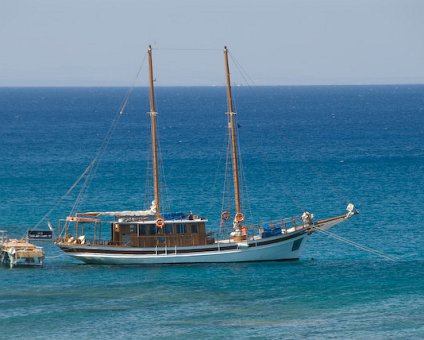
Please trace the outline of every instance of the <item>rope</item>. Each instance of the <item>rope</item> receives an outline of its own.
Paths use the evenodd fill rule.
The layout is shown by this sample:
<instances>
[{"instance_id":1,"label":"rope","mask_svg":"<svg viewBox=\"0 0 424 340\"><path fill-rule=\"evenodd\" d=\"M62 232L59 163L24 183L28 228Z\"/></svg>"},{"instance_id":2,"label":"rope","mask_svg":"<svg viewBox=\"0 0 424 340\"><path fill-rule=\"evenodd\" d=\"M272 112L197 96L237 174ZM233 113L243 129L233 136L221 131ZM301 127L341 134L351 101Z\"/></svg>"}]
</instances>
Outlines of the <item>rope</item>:
<instances>
[{"instance_id":1,"label":"rope","mask_svg":"<svg viewBox=\"0 0 424 340\"><path fill-rule=\"evenodd\" d=\"M165 47L161 48L155 47L154 50L159 50L176 51L222 51L222 49L214 48L179 48Z\"/></svg>"},{"instance_id":2,"label":"rope","mask_svg":"<svg viewBox=\"0 0 424 340\"><path fill-rule=\"evenodd\" d=\"M231 59L237 70L247 85L248 89L252 90L252 85L255 86L256 84L250 76L245 70L234 55L230 51L229 55ZM327 186L332 193L333 193L335 197L340 197L345 198L351 196L344 190L339 186L335 186L330 180L330 185ZM316 168L312 166L304 154L301 154L301 158L313 174L320 178L321 180L324 179L328 182L328 178L324 178L321 173L318 172ZM283 190L285 194L292 202L296 206L302 210L305 210L304 205L288 191L290 190L283 185ZM345 199L346 204L347 203L352 201L351 197L350 199ZM269 169L267 162L264 162L268 171ZM284 133L283 138L287 141L287 137Z\"/></svg>"},{"instance_id":3,"label":"rope","mask_svg":"<svg viewBox=\"0 0 424 340\"><path fill-rule=\"evenodd\" d=\"M243 79L246 83L249 90L253 90L252 86L256 86L254 81L238 61L234 55L230 51L229 55L238 72ZM283 185L282 190L286 196L292 203L294 206L303 211L306 211L305 205L290 192L290 190ZM266 173L270 173L271 171L268 161L269 161L269 155L264 153L264 160L263 164L262 164L266 171L264 173L266 176ZM237 91L234 91L234 96L237 96ZM249 210L251 209L250 204L247 208ZM245 187L246 192L247 194L247 187ZM239 142L238 145L240 148ZM238 136L239 139L239 135Z\"/></svg>"},{"instance_id":4,"label":"rope","mask_svg":"<svg viewBox=\"0 0 424 340\"><path fill-rule=\"evenodd\" d=\"M222 174L221 170L221 166L224 155L224 153L220 151L219 155L219 159L215 167L215 171L213 183L212 188L214 193L217 190L218 184L217 185L219 177L220 179L220 174ZM213 207L216 201L216 199L214 195L210 195L209 205L207 209L208 214L212 215ZM224 144L222 148L221 149L227 148L228 146L227 138L225 136L224 138ZM223 208L223 202L224 200L222 198L221 204L222 204L221 208L221 212L224 211ZM225 182L225 172L224 174L224 184ZM224 191L225 189L225 183L224 185Z\"/></svg>"},{"instance_id":5,"label":"rope","mask_svg":"<svg viewBox=\"0 0 424 340\"><path fill-rule=\"evenodd\" d=\"M358 243L347 239L335 234L328 231L322 230L318 228L315 227L314 230L325 234L340 241L351 245L357 248L373 254L381 257L387 260L392 261L396 261L399 259L398 258L391 256L388 255L380 251Z\"/></svg>"},{"instance_id":6,"label":"rope","mask_svg":"<svg viewBox=\"0 0 424 340\"><path fill-rule=\"evenodd\" d=\"M114 118L112 124L107 133L105 138L102 143L95 157L86 168L78 178L65 193L58 199L50 210L37 222L33 228L35 229L40 226L42 222L46 220L50 215L65 198L70 195L75 188L82 180L85 176L85 180L83 186L71 211L73 211L79 204L86 189L91 181L88 179L94 174L97 167L99 158L102 156L107 146L116 127L118 121L125 111L131 95L134 89L136 83L144 66L147 54L145 54L141 64L134 79L128 92L121 104L118 112ZM28 228L22 238L27 234L30 228Z\"/></svg>"},{"instance_id":7,"label":"rope","mask_svg":"<svg viewBox=\"0 0 424 340\"><path fill-rule=\"evenodd\" d=\"M236 67L242 77L247 84L250 89L252 86L256 86L255 82L245 70L235 57L235 55L234 57L230 51L229 53L230 57Z\"/></svg>"},{"instance_id":8,"label":"rope","mask_svg":"<svg viewBox=\"0 0 424 340\"><path fill-rule=\"evenodd\" d=\"M238 131L239 130L237 121L236 119L235 130L236 128L237 148L238 152L239 170L241 186L241 192L242 204L242 208L247 210L243 213L250 218L252 218L252 210L250 202L251 202L247 184L247 180L245 174L243 162L242 150L240 146L240 135Z\"/></svg>"},{"instance_id":9,"label":"rope","mask_svg":"<svg viewBox=\"0 0 424 340\"><path fill-rule=\"evenodd\" d=\"M232 204L230 201L231 197L229 192L231 184L233 184L233 179L231 171L231 142L229 134L228 122L227 120L226 137L225 136L226 144L226 161L225 166L224 181L222 194L221 209L221 213L226 210L231 211ZM223 235L226 221L223 220L220 215L220 235Z\"/></svg>"},{"instance_id":10,"label":"rope","mask_svg":"<svg viewBox=\"0 0 424 340\"><path fill-rule=\"evenodd\" d=\"M72 185L64 195L57 200L53 206L39 221L34 227L35 230L55 209L73 190L87 173L91 168L94 164L93 160L83 172L79 177Z\"/></svg>"},{"instance_id":11,"label":"rope","mask_svg":"<svg viewBox=\"0 0 424 340\"><path fill-rule=\"evenodd\" d=\"M67 254L63 253L61 254L60 254L56 256L45 256L46 259L50 259L62 257L66 255Z\"/></svg>"},{"instance_id":12,"label":"rope","mask_svg":"<svg viewBox=\"0 0 424 340\"><path fill-rule=\"evenodd\" d=\"M348 194L346 189L343 187L334 183L334 181L331 181L331 178L323 176L322 172L317 171L317 167L316 166L312 166L311 164L303 153L301 153L301 158L312 173L322 181L324 181L328 183L327 187L333 194L335 198L339 197L345 200L346 205L350 202L357 202L357 200L353 198ZM284 134L283 139L284 137L287 141L287 138Z\"/></svg>"},{"instance_id":13,"label":"rope","mask_svg":"<svg viewBox=\"0 0 424 340\"><path fill-rule=\"evenodd\" d=\"M74 204L69 215L72 216L78 208L81 203L88 188L97 170L99 164L99 160L101 159L104 154L116 128L117 124L119 120L125 107L121 106L120 110L116 114L108 131L95 157L92 162L92 165L89 170ZM123 106L129 101L125 100L124 101Z\"/></svg>"},{"instance_id":14,"label":"rope","mask_svg":"<svg viewBox=\"0 0 424 340\"><path fill-rule=\"evenodd\" d=\"M141 64L128 92L112 122L112 123L97 153L93 161L92 160L93 165L88 172L84 182L82 186L75 202L69 214L71 216L77 211L83 199L85 194L93 179L99 165L99 161L103 156L107 148L115 130L118 122L121 117L125 111L127 105L130 97L144 65L147 55L145 54Z\"/></svg>"}]
</instances>

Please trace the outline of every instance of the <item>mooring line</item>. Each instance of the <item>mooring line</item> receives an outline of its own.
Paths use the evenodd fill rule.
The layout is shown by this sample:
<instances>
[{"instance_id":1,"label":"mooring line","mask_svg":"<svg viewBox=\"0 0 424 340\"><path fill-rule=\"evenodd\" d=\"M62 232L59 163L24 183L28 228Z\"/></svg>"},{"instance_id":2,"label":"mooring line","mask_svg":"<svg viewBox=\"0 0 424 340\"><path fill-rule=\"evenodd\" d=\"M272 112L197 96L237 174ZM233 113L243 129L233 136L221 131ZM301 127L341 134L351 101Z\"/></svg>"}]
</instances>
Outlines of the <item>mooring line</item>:
<instances>
[{"instance_id":1,"label":"mooring line","mask_svg":"<svg viewBox=\"0 0 424 340\"><path fill-rule=\"evenodd\" d=\"M45 256L46 259L52 259L62 257L66 255L67 254L62 253L64 254L60 254L55 256Z\"/></svg>"},{"instance_id":2,"label":"mooring line","mask_svg":"<svg viewBox=\"0 0 424 340\"><path fill-rule=\"evenodd\" d=\"M342 237L328 231L322 230L318 228L314 228L315 231L318 231L336 239L343 242L351 245L357 248L373 254L381 257L391 261L395 261L399 260L396 257L390 256L380 251L358 243Z\"/></svg>"}]
</instances>

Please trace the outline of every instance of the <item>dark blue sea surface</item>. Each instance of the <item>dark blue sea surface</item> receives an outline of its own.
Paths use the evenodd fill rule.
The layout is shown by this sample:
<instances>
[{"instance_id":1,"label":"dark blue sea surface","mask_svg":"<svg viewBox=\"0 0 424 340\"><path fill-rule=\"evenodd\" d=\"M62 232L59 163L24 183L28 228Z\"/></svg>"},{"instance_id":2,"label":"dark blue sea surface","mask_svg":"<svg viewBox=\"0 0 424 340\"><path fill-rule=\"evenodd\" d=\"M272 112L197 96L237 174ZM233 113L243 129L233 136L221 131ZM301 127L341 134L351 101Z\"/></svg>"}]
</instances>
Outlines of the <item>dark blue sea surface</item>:
<instances>
[{"instance_id":1,"label":"dark blue sea surface","mask_svg":"<svg viewBox=\"0 0 424 340\"><path fill-rule=\"evenodd\" d=\"M301 338L424 339L424 86L391 86L234 87L243 172L243 209L251 222L296 215L307 209L320 219L342 214L348 202L354 202L361 213L331 230L338 235L378 250L397 259L390 261L322 234L314 234L309 240L299 261L285 262L137 267L84 265L64 255L52 244L43 244L47 257L43 268L0 268L0 338L90 338L241 338L245 337L297 339ZM29 227L36 225L76 180L96 155L128 90L121 88L1 88L0 93L0 229L7 229L12 236L21 237ZM218 226L222 203L226 148L226 91L220 87L158 87L157 94L158 125L164 183L163 198L166 211L193 211L208 218L212 229ZM148 89L134 89L125 112L121 116L79 210L124 210L148 208L152 197L145 184L149 157ZM54 224L69 213L78 192L79 187L47 217Z\"/></svg>"}]
</instances>

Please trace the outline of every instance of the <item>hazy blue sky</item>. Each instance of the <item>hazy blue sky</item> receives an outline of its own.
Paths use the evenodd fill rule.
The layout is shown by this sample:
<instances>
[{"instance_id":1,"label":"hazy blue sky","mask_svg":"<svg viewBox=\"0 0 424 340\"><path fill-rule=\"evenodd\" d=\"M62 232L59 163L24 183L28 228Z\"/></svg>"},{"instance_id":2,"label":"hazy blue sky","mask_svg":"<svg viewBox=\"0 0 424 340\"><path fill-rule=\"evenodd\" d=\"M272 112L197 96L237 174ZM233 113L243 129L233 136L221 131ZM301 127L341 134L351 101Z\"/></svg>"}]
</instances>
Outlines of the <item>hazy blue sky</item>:
<instances>
[{"instance_id":1,"label":"hazy blue sky","mask_svg":"<svg viewBox=\"0 0 424 340\"><path fill-rule=\"evenodd\" d=\"M294 84L337 84L424 83L424 0L165 0L0 0L0 86L94 86L127 86L131 84L142 61L149 43L153 45L157 85L224 85L222 47L227 44L232 54L247 73L252 83L257 85ZM244 82L233 65L232 70L234 82ZM209 51L180 51L173 48L213 49ZM144 78L139 84L147 84Z\"/></svg>"}]
</instances>

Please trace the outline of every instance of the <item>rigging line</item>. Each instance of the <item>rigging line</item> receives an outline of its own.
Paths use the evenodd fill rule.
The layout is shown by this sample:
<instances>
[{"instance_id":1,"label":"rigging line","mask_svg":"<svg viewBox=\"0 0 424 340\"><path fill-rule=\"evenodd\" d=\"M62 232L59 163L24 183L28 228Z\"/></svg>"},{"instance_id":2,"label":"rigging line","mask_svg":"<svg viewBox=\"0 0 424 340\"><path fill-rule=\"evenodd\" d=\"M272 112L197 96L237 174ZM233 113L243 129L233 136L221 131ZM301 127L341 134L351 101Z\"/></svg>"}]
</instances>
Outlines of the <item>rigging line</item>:
<instances>
[{"instance_id":1,"label":"rigging line","mask_svg":"<svg viewBox=\"0 0 424 340\"><path fill-rule=\"evenodd\" d=\"M87 175L79 194L78 195L75 203L71 210L70 215L74 214L73 213L79 205L88 187L91 182L92 178L96 172L98 167L99 160L103 155L116 128L118 121L125 111L127 105L130 97L137 81L144 66L147 57L147 53L145 53L141 64L132 83L128 91L126 96L122 102L118 111L114 118L110 127L98 150L90 168L87 173Z\"/></svg>"},{"instance_id":2,"label":"rigging line","mask_svg":"<svg viewBox=\"0 0 424 340\"><path fill-rule=\"evenodd\" d=\"M235 55L234 57L230 51L229 53L230 57L240 74L249 87L256 86L255 82L254 81L250 76L244 69L242 66L235 57Z\"/></svg>"},{"instance_id":3,"label":"rigging line","mask_svg":"<svg viewBox=\"0 0 424 340\"><path fill-rule=\"evenodd\" d=\"M181 48L163 47L155 47L152 49L157 50L162 50L179 51L220 51L223 49L213 48Z\"/></svg>"},{"instance_id":4,"label":"rigging line","mask_svg":"<svg viewBox=\"0 0 424 340\"><path fill-rule=\"evenodd\" d=\"M250 82L254 85L256 85L252 78L249 75L231 52L229 52L230 57L240 74L246 82L249 88L251 89L251 85ZM301 210L305 210L302 204L290 194L289 193L285 187L284 190L291 200L297 207L303 209ZM316 174L317 174L310 164L306 161L306 164L307 162L309 168ZM334 188L330 188L330 189L337 197L337 193L333 190L332 189ZM266 165L269 171L269 169L268 164L266 164ZM348 202L351 200L347 200ZM322 176L318 176L321 177L322 179Z\"/></svg>"},{"instance_id":5,"label":"rigging line","mask_svg":"<svg viewBox=\"0 0 424 340\"><path fill-rule=\"evenodd\" d=\"M54 256L45 256L46 260L47 259L59 258L62 257L66 255L66 253L62 253L62 254Z\"/></svg>"},{"instance_id":6,"label":"rigging line","mask_svg":"<svg viewBox=\"0 0 424 340\"><path fill-rule=\"evenodd\" d=\"M317 168L311 165L310 160L306 157L306 153L302 152L301 154L300 152L300 160L304 162L304 163L309 169L311 173L312 173L321 180L325 181L326 182L331 184L327 185L327 186L336 198L339 197L344 197L346 203L348 203L352 201L349 197L346 190L339 186L334 185L330 180L317 170ZM283 133L281 135L286 144L291 141L288 139L287 134Z\"/></svg>"},{"instance_id":7,"label":"rigging line","mask_svg":"<svg viewBox=\"0 0 424 340\"><path fill-rule=\"evenodd\" d=\"M250 82L252 82L254 86L255 85L256 85L252 78L249 75L231 52L229 52L230 57L240 74L246 82L249 88L251 88L251 86ZM290 198L295 205L302 208L304 211L304 209L298 200L297 200L285 190L286 193ZM322 179L324 178L318 174L316 170L312 167L303 155L302 156L303 160L305 161L312 172ZM340 191L336 192L335 188L331 187L330 188L330 189L336 196L341 194L342 192ZM341 196L347 197L346 195L342 194ZM346 202L350 202L349 198Z\"/></svg>"},{"instance_id":8,"label":"rigging line","mask_svg":"<svg viewBox=\"0 0 424 340\"><path fill-rule=\"evenodd\" d=\"M123 114L125 110L128 103L130 97L135 87L135 85L140 75L145 63L147 57L147 53L144 53L144 56L141 64L134 79L128 92L121 105L119 112L121 114Z\"/></svg>"},{"instance_id":9,"label":"rigging line","mask_svg":"<svg viewBox=\"0 0 424 340\"><path fill-rule=\"evenodd\" d=\"M230 173L230 166L231 162L230 158L231 150L231 144L229 134L228 123L227 121L226 135L225 139L226 143L226 159L224 177L224 182L222 194L221 208L221 212L223 212L227 207L228 209L230 205L229 203L228 192L228 188L231 184L230 183L231 177L229 173ZM221 218L221 223L223 222Z\"/></svg>"},{"instance_id":10,"label":"rigging line","mask_svg":"<svg viewBox=\"0 0 424 340\"><path fill-rule=\"evenodd\" d=\"M91 172L93 168L96 164L97 160L98 157L95 157L86 168L78 178L71 186L66 192L66 193L59 198L55 203L51 209L38 221L34 227L35 228L39 227L40 225L56 208L75 188L85 176ZM128 99L126 99L122 105L119 114L123 113L123 108L122 106L126 106ZM116 120L116 116L113 121L112 125L114 125ZM101 150L103 146L104 143L102 143L100 149ZM109 135L109 131L106 136L107 139Z\"/></svg>"},{"instance_id":11,"label":"rigging line","mask_svg":"<svg viewBox=\"0 0 424 340\"><path fill-rule=\"evenodd\" d=\"M228 177L229 169L229 165L230 159L229 161L230 146L228 134L228 128L227 128L225 140L226 140L226 159L224 177L224 184L222 194L221 208L221 212L223 212L224 208L227 204L226 194L228 183L226 182L230 179ZM228 127L228 122L227 125Z\"/></svg>"},{"instance_id":12,"label":"rigging line","mask_svg":"<svg viewBox=\"0 0 424 340\"><path fill-rule=\"evenodd\" d=\"M72 185L64 195L57 200L53 206L38 222L34 227L34 229L35 229L40 226L40 225L55 209L73 190L79 183L94 164L94 159L87 167L79 177Z\"/></svg>"},{"instance_id":13,"label":"rigging line","mask_svg":"<svg viewBox=\"0 0 424 340\"><path fill-rule=\"evenodd\" d=\"M249 217L252 217L252 213L251 202L245 173L244 168L242 152L240 145L240 135L238 125L238 120L235 128L236 130L237 146L240 166L239 167L242 186L242 193L244 197L243 204L243 208L249 213Z\"/></svg>"},{"instance_id":14,"label":"rigging line","mask_svg":"<svg viewBox=\"0 0 424 340\"><path fill-rule=\"evenodd\" d=\"M213 192L215 192L217 188L217 184L219 175L221 172L221 166L223 157L224 157L222 152L219 152L219 159L217 164L215 167L215 172L213 184L212 186ZM211 197L209 203L208 210L207 208L208 213L211 213L212 209L213 206L216 200L213 194ZM225 137L224 138L224 145L222 148L226 147L227 141ZM224 181L225 179L225 174L224 176Z\"/></svg>"},{"instance_id":15,"label":"rigging line","mask_svg":"<svg viewBox=\"0 0 424 340\"><path fill-rule=\"evenodd\" d=\"M347 191L340 186L334 185L334 183L332 183L332 185L327 186L337 199L337 196L346 198L345 199L346 204L347 203L352 201L347 193ZM311 172L322 180L328 182L328 178L325 178L321 173L316 170L316 167L313 167L303 154L301 156L303 160L311 171Z\"/></svg>"},{"instance_id":16,"label":"rigging line","mask_svg":"<svg viewBox=\"0 0 424 340\"><path fill-rule=\"evenodd\" d=\"M239 171L241 183L243 209L245 210L244 214L252 218L252 209L249 191L248 182L246 178L246 174L244 169L243 156L240 140L239 125L238 119L236 119L235 124L236 135L237 143L237 151L239 166ZM238 112L238 91L235 91L235 101L234 99L235 112ZM246 210L247 212L249 214L246 214Z\"/></svg>"},{"instance_id":17,"label":"rigging line","mask_svg":"<svg viewBox=\"0 0 424 340\"><path fill-rule=\"evenodd\" d=\"M357 248L376 255L391 261L395 261L399 260L394 256L390 256L380 251L347 239L328 231L320 229L315 227L314 230L325 234L331 237L343 242L351 245Z\"/></svg>"},{"instance_id":18,"label":"rigging line","mask_svg":"<svg viewBox=\"0 0 424 340\"><path fill-rule=\"evenodd\" d=\"M289 189L284 186L283 185L283 190L285 194L291 201L296 207L303 211L306 211L304 204L294 197L289 191ZM248 73L244 71L242 66L238 63L234 56L230 53L230 56L236 67L244 79L247 83L249 89L252 89L252 87L249 83L248 79L244 76L245 73L248 78ZM268 163L268 154L265 154L265 162L263 162L265 165L266 171L265 176L266 174L267 173L271 173L270 167ZM237 100L236 101L235 99L234 104L236 108L235 112L237 112ZM237 99L238 94L235 90L234 94L236 98ZM239 144L239 140L238 143L238 147L240 147ZM245 188L247 192L247 185ZM251 208L250 204L248 208L250 208L251 210ZM237 138L239 138L238 134L237 133ZM241 175L244 176L244 174Z\"/></svg>"},{"instance_id":19,"label":"rigging line","mask_svg":"<svg viewBox=\"0 0 424 340\"><path fill-rule=\"evenodd\" d=\"M231 172L232 163L231 162L231 143L230 134L228 126L229 123L227 121L226 138L227 145L226 150L226 159L224 179L224 186L222 195L222 199L221 214L225 210L231 211L231 207L232 203L230 198L229 187L234 183L232 182L233 178ZM220 215L220 236L224 235L224 231L226 227L225 222Z\"/></svg>"},{"instance_id":20,"label":"rigging line","mask_svg":"<svg viewBox=\"0 0 424 340\"><path fill-rule=\"evenodd\" d=\"M71 217L74 212L79 206L89 185L91 182L93 177L97 170L99 163L99 161L103 155L108 145L119 120L121 116L120 110L115 116L109 129L93 161L93 165L88 172L75 202L71 210L70 215Z\"/></svg>"},{"instance_id":21,"label":"rigging line","mask_svg":"<svg viewBox=\"0 0 424 340\"><path fill-rule=\"evenodd\" d=\"M156 137L158 169L158 176L159 176L158 180L160 184L160 198L161 204L160 208L163 213L171 212L173 205L174 200L170 195L167 182L167 178L165 174L165 166L162 149L161 142L161 130L157 124L156 131ZM159 120L158 116L160 111L161 111L160 106L157 101L157 97L155 97L155 110L158 115L156 119ZM153 164L153 154L151 154L152 166ZM153 171L152 173L152 185L153 183ZM156 82L156 78L154 81Z\"/></svg>"},{"instance_id":22,"label":"rigging line","mask_svg":"<svg viewBox=\"0 0 424 340\"><path fill-rule=\"evenodd\" d=\"M234 174L233 151L233 147L231 134L232 134L230 127L230 123L228 121L227 137L228 141L227 158L227 164L228 164L226 176L227 176L226 198L227 202L226 201L227 207L231 210L236 209L235 204L235 189Z\"/></svg>"},{"instance_id":23,"label":"rigging line","mask_svg":"<svg viewBox=\"0 0 424 340\"><path fill-rule=\"evenodd\" d=\"M85 195L88 188L91 183L94 176L97 170L99 164L99 160L96 160L92 167L85 178L85 179L79 193L75 202L70 211L69 216L72 216L78 209Z\"/></svg>"},{"instance_id":24,"label":"rigging line","mask_svg":"<svg viewBox=\"0 0 424 340\"><path fill-rule=\"evenodd\" d=\"M165 168L164 161L161 144L160 139L160 133L158 129L157 134L157 149L158 157L159 177L159 181L161 184L161 203L163 213L169 212L173 212L171 207L175 206L173 197L171 197L168 184L167 183L167 178L165 174Z\"/></svg>"},{"instance_id":25,"label":"rigging line","mask_svg":"<svg viewBox=\"0 0 424 340\"><path fill-rule=\"evenodd\" d=\"M143 203L147 206L147 203L151 204L152 201L151 192L153 192L153 188L152 171L153 173L152 156L150 151L147 147L146 150L148 150L145 155L146 166L145 169L145 176L144 195L144 199ZM147 146L149 143L149 138L148 134L143 134L145 139L143 143Z\"/></svg>"},{"instance_id":26,"label":"rigging line","mask_svg":"<svg viewBox=\"0 0 424 340\"><path fill-rule=\"evenodd\" d=\"M149 154L148 159L146 159L145 180L144 191L144 195L143 202L145 206L148 206L149 203L150 205L152 201L151 192L153 192L152 168L153 168L152 162Z\"/></svg>"}]
</instances>

